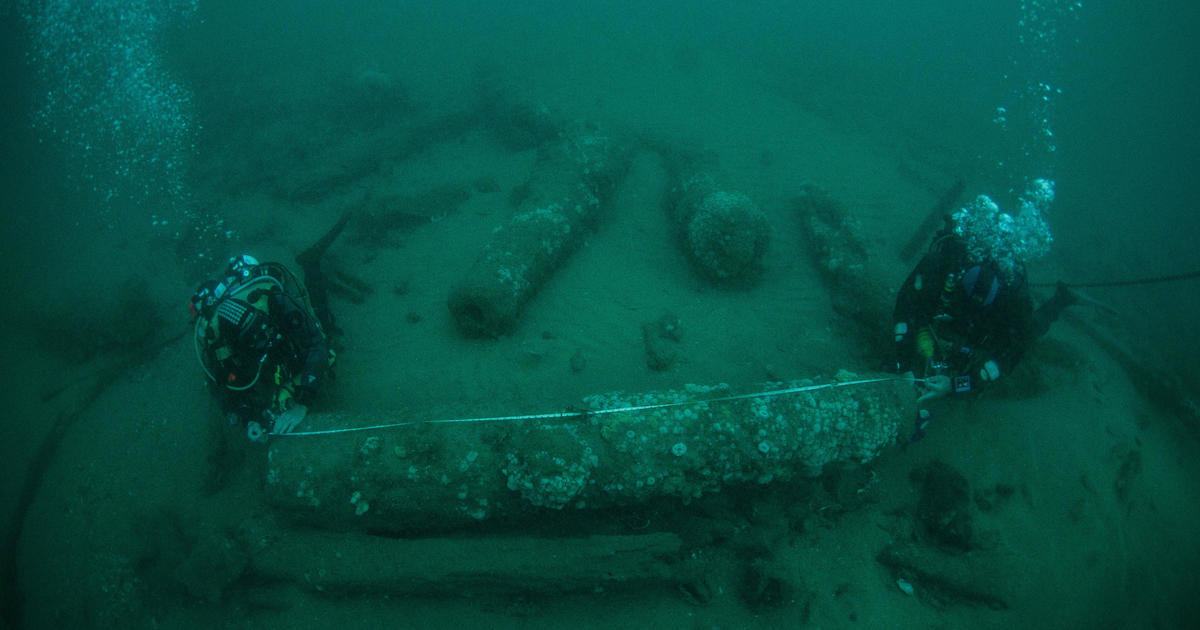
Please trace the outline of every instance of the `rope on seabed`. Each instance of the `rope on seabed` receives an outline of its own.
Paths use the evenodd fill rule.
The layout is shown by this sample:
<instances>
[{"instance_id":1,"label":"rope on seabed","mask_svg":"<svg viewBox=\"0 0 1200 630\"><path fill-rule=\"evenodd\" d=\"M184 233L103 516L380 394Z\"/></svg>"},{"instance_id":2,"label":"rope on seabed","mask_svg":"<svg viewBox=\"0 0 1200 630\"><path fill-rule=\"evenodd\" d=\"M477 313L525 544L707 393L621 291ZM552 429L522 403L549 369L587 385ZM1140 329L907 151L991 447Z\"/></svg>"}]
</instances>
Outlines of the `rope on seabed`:
<instances>
[{"instance_id":1,"label":"rope on seabed","mask_svg":"<svg viewBox=\"0 0 1200 630\"><path fill-rule=\"evenodd\" d=\"M1142 278L1078 283L1067 283L1068 288L1089 288L1134 286L1155 284L1200 278L1200 269L1188 272ZM1054 287L1057 283L1031 283L1031 286L1040 287Z\"/></svg>"},{"instance_id":2,"label":"rope on seabed","mask_svg":"<svg viewBox=\"0 0 1200 630\"><path fill-rule=\"evenodd\" d=\"M424 424L440 424L519 421L526 420L579 418L600 415L652 410L679 406L721 402L744 399L772 397L796 393L892 381L901 381L919 383L926 379L902 377L883 377L877 378L798 387L764 392L733 395L714 398L614 408L521 415L449 419L409 421L360 427L285 433L269 433L276 437L291 437L325 435L383 429Z\"/></svg>"}]
</instances>

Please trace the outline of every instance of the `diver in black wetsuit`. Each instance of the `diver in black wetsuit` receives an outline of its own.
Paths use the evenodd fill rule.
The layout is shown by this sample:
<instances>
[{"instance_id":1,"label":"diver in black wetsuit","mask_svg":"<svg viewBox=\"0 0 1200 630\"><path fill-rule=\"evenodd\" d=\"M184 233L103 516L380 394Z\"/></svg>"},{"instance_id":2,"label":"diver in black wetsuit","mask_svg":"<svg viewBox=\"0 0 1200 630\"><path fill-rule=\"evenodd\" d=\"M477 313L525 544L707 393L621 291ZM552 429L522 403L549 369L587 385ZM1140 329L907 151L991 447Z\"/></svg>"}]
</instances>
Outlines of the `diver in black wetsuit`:
<instances>
[{"instance_id":1,"label":"diver in black wetsuit","mask_svg":"<svg viewBox=\"0 0 1200 630\"><path fill-rule=\"evenodd\" d=\"M1023 269L1017 268L1008 280L1003 279L992 260L969 261L965 241L954 234L943 232L900 288L893 315L897 371L926 379L926 399L948 394L975 391L1011 372L1033 341L1048 331L1063 309L1075 302L1075 296L1060 282L1055 295L1035 310Z\"/></svg>"},{"instance_id":2,"label":"diver in black wetsuit","mask_svg":"<svg viewBox=\"0 0 1200 630\"><path fill-rule=\"evenodd\" d=\"M197 355L230 424L243 423L251 440L262 439L266 433L288 433L305 417L308 405L331 377L335 354L330 347L330 334L339 334L328 301L328 282L320 267L321 257L343 229L350 216L346 215L319 241L296 258L306 275L304 284L280 263L261 263L247 254L232 259L220 279L203 283L192 298L191 309L196 322L195 339Z\"/></svg>"},{"instance_id":3,"label":"diver in black wetsuit","mask_svg":"<svg viewBox=\"0 0 1200 630\"><path fill-rule=\"evenodd\" d=\"M1054 199L1053 181L1037 179L1030 182L1014 214L1005 213L989 198L983 194L947 218L947 226L936 235L930 249L906 279L898 294L893 315L897 372L919 379L919 404L951 394L976 392L1011 372L1031 344L1046 332L1064 308L1077 302L1078 296L1060 281L1054 296L1035 309L1026 280L1025 263L1047 253L1053 239L1042 215ZM922 407L913 440L921 438L931 415Z\"/></svg>"}]
</instances>

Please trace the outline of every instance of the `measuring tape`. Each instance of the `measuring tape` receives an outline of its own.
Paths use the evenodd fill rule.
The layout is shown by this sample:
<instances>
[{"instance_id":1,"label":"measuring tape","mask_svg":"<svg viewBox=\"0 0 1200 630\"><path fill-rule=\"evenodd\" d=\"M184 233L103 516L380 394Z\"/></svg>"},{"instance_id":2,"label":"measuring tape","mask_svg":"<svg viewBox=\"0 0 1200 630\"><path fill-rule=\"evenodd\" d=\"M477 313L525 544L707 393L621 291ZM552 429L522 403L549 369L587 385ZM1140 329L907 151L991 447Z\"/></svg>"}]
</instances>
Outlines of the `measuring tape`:
<instances>
[{"instance_id":1,"label":"measuring tape","mask_svg":"<svg viewBox=\"0 0 1200 630\"><path fill-rule=\"evenodd\" d=\"M484 422L500 422L551 419L576 419L602 415L653 410L682 406L731 401L736 400L773 397L798 393L892 381L923 382L925 379L900 377L885 377L773 390L765 392L724 396L715 398L581 411L569 411L539 414L409 421L350 428L268 434L277 437L296 437L337 434L427 424L475 423Z\"/></svg>"}]
</instances>

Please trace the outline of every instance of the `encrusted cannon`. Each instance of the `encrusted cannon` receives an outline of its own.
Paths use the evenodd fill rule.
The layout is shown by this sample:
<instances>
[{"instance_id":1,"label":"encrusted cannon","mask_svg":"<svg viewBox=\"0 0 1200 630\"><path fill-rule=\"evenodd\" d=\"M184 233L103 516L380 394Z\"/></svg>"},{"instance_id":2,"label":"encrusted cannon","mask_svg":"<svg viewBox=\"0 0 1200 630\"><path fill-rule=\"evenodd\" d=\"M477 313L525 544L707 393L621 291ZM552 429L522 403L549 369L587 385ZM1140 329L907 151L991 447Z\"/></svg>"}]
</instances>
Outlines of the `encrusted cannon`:
<instances>
[{"instance_id":1,"label":"encrusted cannon","mask_svg":"<svg viewBox=\"0 0 1200 630\"><path fill-rule=\"evenodd\" d=\"M459 329L469 336L494 337L509 332L514 326L523 307L583 240L586 231L595 222L609 195L628 168L628 151L609 137L585 132L565 132L557 138L542 145L517 213L508 223L498 227L466 275L454 286L448 300L448 307Z\"/></svg>"},{"instance_id":2,"label":"encrusted cannon","mask_svg":"<svg viewBox=\"0 0 1200 630\"><path fill-rule=\"evenodd\" d=\"M677 176L670 205L670 216L678 227L681 243L695 267L708 279L717 283L733 283L751 281L759 271L761 260L769 244L770 231L765 215L746 194L720 188L708 173L690 173Z\"/></svg>"},{"instance_id":3,"label":"encrusted cannon","mask_svg":"<svg viewBox=\"0 0 1200 630\"><path fill-rule=\"evenodd\" d=\"M370 417L347 414L313 414L306 420L304 433L274 437L268 447L265 493L269 504L301 520L326 528L406 533L451 529L491 519L536 515L546 511L601 510L641 504L658 499L673 499L686 503L705 494L749 484L763 484L818 474L826 464L869 461L895 440L900 425L916 413L911 383L893 376L859 378L844 374L840 379L765 384L738 391L724 384L636 394L614 393L587 396L578 410L517 419L494 419L488 422Z\"/></svg>"}]
</instances>

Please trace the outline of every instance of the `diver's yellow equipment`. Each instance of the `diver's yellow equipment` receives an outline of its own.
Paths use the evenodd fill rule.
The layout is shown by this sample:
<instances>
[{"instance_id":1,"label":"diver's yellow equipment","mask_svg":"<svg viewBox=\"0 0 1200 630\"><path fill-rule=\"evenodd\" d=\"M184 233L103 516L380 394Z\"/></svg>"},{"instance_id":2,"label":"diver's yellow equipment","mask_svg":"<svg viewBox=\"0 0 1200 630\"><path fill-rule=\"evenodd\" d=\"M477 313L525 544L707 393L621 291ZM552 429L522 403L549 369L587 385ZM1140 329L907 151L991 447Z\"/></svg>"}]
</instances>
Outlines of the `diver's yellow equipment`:
<instances>
[{"instance_id":1,"label":"diver's yellow equipment","mask_svg":"<svg viewBox=\"0 0 1200 630\"><path fill-rule=\"evenodd\" d=\"M936 346L932 332L927 326L918 331L916 338L916 347L919 353L927 359L932 358L935 352Z\"/></svg>"}]
</instances>

